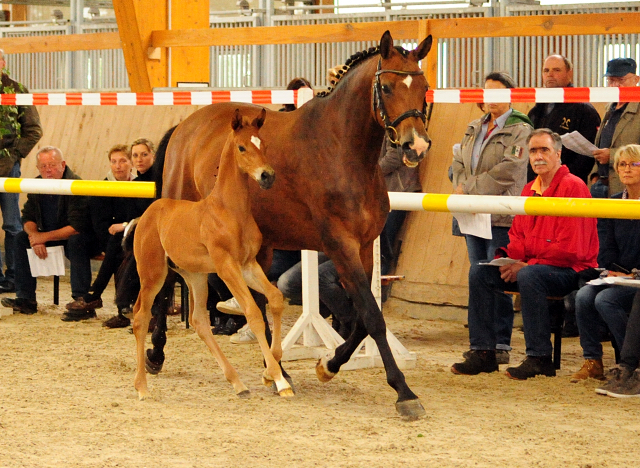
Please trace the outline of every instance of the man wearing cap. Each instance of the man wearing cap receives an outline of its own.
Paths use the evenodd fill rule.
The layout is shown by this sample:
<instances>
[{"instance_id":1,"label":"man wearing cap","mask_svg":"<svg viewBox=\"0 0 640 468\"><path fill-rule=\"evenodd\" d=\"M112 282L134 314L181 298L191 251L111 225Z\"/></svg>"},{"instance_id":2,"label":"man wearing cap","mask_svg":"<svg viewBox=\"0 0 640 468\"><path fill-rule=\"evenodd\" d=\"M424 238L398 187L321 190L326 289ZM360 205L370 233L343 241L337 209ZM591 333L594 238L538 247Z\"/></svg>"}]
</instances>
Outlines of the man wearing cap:
<instances>
[{"instance_id":1,"label":"man wearing cap","mask_svg":"<svg viewBox=\"0 0 640 468\"><path fill-rule=\"evenodd\" d=\"M529 111L528 116L533 123L534 128L548 128L560 135L577 131L589 141L594 142L601 120L599 114L591 103L538 103ZM557 88L572 87L573 71L571 62L564 56L557 54L552 54L545 59L542 72L544 88ZM571 173L582 179L586 184L594 165L594 159L589 156L585 156L563 147L562 152L562 163L566 165ZM537 176L529 164L527 181L532 181Z\"/></svg>"},{"instance_id":2,"label":"man wearing cap","mask_svg":"<svg viewBox=\"0 0 640 468\"><path fill-rule=\"evenodd\" d=\"M620 192L624 189L615 170L611 169L615 153L619 147L629 144L640 144L640 103L636 102L629 103L619 102L609 104L596 137L595 144L599 149L594 151L593 155L598 165L599 182L592 187L592 193L594 197L604 198ZM620 87L628 87L637 86L640 78L636 73L636 62L630 58L619 58L608 61L606 72L607 86Z\"/></svg>"}]
</instances>

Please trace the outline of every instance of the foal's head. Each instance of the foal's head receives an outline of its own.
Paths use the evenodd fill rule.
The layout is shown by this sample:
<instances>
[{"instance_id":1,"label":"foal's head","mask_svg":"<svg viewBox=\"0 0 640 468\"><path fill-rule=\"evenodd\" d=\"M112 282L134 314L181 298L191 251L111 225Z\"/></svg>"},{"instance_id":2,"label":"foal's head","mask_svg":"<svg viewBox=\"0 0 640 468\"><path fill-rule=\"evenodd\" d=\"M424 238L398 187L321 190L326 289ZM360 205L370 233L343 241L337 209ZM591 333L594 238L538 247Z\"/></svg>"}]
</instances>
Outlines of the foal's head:
<instances>
[{"instance_id":1,"label":"foal's head","mask_svg":"<svg viewBox=\"0 0 640 468\"><path fill-rule=\"evenodd\" d=\"M264 144L258 135L258 131L262 126L264 122L267 111L263 108L260 114L251 122L248 118L241 115L238 109L236 109L231 125L233 129L233 134L232 149L234 153L236 162L241 171L247 174L252 178L257 181L261 188L265 189L269 189L272 185L275 179L275 171L266 161L264 154L265 150Z\"/></svg>"}]
</instances>

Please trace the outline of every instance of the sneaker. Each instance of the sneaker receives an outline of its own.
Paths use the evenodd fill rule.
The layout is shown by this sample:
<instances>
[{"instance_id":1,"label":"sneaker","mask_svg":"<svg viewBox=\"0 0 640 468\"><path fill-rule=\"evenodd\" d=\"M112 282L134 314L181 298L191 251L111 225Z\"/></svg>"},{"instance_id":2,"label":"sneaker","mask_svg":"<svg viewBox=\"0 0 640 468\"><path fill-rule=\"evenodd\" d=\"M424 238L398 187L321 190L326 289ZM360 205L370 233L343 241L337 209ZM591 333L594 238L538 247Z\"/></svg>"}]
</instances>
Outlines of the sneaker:
<instances>
[{"instance_id":1,"label":"sneaker","mask_svg":"<svg viewBox=\"0 0 640 468\"><path fill-rule=\"evenodd\" d=\"M61 320L67 322L75 322L95 318L97 317L95 310L89 310L77 311L74 310L66 312L62 317Z\"/></svg>"},{"instance_id":2,"label":"sneaker","mask_svg":"<svg viewBox=\"0 0 640 468\"><path fill-rule=\"evenodd\" d=\"M490 373L498 370L498 365L496 361L496 355L495 351L482 350L470 350L464 362L454 364L451 368L451 373L462 375L476 375L480 373Z\"/></svg>"},{"instance_id":3,"label":"sneaker","mask_svg":"<svg viewBox=\"0 0 640 468\"><path fill-rule=\"evenodd\" d=\"M607 382L602 386L595 389L595 393L603 395L609 395L609 392L614 390L624 382L630 378L633 370L625 366L619 366L621 367L616 367L609 370L606 376Z\"/></svg>"},{"instance_id":4,"label":"sneaker","mask_svg":"<svg viewBox=\"0 0 640 468\"><path fill-rule=\"evenodd\" d=\"M556 377L556 370L553 362L551 356L527 356L525 360L517 367L511 367L506 369L506 375L511 378L517 380L525 380L539 375L543 375L549 377Z\"/></svg>"},{"instance_id":5,"label":"sneaker","mask_svg":"<svg viewBox=\"0 0 640 468\"><path fill-rule=\"evenodd\" d=\"M496 352L496 361L498 365L509 364L510 359L510 355L509 351L500 349L496 349L495 354ZM472 350L469 350L463 353L463 359L468 359L470 355L471 351Z\"/></svg>"},{"instance_id":6,"label":"sneaker","mask_svg":"<svg viewBox=\"0 0 640 468\"><path fill-rule=\"evenodd\" d=\"M102 308L103 304L102 299L99 297L93 300L86 301L84 297L81 297L65 305L67 310L81 310L79 311L94 309Z\"/></svg>"},{"instance_id":7,"label":"sneaker","mask_svg":"<svg viewBox=\"0 0 640 468\"><path fill-rule=\"evenodd\" d=\"M244 315L244 312L234 296L226 301L222 302L218 302L216 305L217 310L221 312L233 315Z\"/></svg>"},{"instance_id":8,"label":"sneaker","mask_svg":"<svg viewBox=\"0 0 640 468\"><path fill-rule=\"evenodd\" d=\"M233 334L230 338L230 342L234 344L250 344L257 343L258 341L256 336L250 328L248 324L244 325L237 333Z\"/></svg>"},{"instance_id":9,"label":"sneaker","mask_svg":"<svg viewBox=\"0 0 640 468\"><path fill-rule=\"evenodd\" d=\"M25 299L21 298L3 298L0 302L5 307L12 308L14 312L17 312L22 314L31 315L37 313L37 302L34 300Z\"/></svg>"},{"instance_id":10,"label":"sneaker","mask_svg":"<svg viewBox=\"0 0 640 468\"><path fill-rule=\"evenodd\" d=\"M616 398L625 398L640 397L640 375L635 370L627 379L622 381L619 385L611 389L607 392L609 396Z\"/></svg>"},{"instance_id":11,"label":"sneaker","mask_svg":"<svg viewBox=\"0 0 640 468\"><path fill-rule=\"evenodd\" d=\"M605 380L603 364L601 359L586 359L583 364L582 368L576 373L571 377L571 382L574 383L591 378L598 380Z\"/></svg>"},{"instance_id":12,"label":"sneaker","mask_svg":"<svg viewBox=\"0 0 640 468\"><path fill-rule=\"evenodd\" d=\"M117 328L125 328L129 326L131 322L129 318L128 318L123 315L119 314L114 316L107 320L101 324L105 327L114 329Z\"/></svg>"}]
</instances>

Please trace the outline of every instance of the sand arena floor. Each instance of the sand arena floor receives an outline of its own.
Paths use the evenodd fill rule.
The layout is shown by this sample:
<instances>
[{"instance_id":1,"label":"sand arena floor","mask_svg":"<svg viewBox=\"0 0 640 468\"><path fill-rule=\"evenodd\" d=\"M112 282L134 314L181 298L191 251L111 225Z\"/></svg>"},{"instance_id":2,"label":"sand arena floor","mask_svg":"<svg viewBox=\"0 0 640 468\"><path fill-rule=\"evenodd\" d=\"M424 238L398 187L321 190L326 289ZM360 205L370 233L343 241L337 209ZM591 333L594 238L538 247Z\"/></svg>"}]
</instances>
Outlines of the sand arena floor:
<instances>
[{"instance_id":1,"label":"sand arena floor","mask_svg":"<svg viewBox=\"0 0 640 468\"><path fill-rule=\"evenodd\" d=\"M565 467L588 468L636 467L640 465L640 399L619 400L594 394L595 380L571 385L568 377L581 366L580 346L576 338L564 340L562 368L557 378L538 378L525 382L510 381L502 372L474 377L454 376L448 369L468 346L467 331L460 322L414 320L402 314L403 304L392 299L384 309L389 327L409 350L417 352L417 366L404 373L412 389L420 396L429 416L416 422L403 422L394 410L395 392L387 386L383 368L342 372L328 385L318 382L312 360L285 363L295 382L297 397L283 400L261 385L261 359L257 345L232 345L225 336L218 341L253 394L249 400L237 399L206 348L191 328L187 331L177 316L170 317L165 367L161 375L148 377L153 399L140 402L133 387L135 338L125 329L111 330L101 327L101 321L116 312L106 301L98 319L69 324L59 320L64 308L51 305L51 281L41 280L39 290L40 312L35 316L13 315L0 317L0 467L255 467L398 467ZM512 362L520 362L525 351L522 333L515 330ZM288 307L285 314L285 332L294 323L302 308ZM61 302L70 301L68 283L62 283ZM612 365L613 351L606 344L606 365ZM110 298L113 292L109 289L103 298Z\"/></svg>"}]
</instances>

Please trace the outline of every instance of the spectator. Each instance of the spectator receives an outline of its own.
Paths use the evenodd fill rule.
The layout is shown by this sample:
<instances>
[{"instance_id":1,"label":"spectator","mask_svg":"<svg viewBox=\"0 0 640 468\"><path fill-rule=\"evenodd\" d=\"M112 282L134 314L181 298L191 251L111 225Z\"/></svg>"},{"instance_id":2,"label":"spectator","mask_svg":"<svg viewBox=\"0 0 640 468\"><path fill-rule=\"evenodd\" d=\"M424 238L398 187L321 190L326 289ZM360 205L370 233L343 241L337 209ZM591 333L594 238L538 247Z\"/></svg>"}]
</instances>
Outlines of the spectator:
<instances>
[{"instance_id":1,"label":"spectator","mask_svg":"<svg viewBox=\"0 0 640 468\"><path fill-rule=\"evenodd\" d=\"M519 380L524 380L537 375L555 376L555 368L552 361L551 324L547 296L563 296L577 288L578 272L596 266L598 243L595 220L590 218L563 218L551 216L534 216L516 215L509 233L510 243L504 248L498 249L497 255L514 259L515 263L498 267L473 264L469 275L469 330L471 351L464 362L454 364L451 369L454 374L476 375L483 372L490 373L498 370L495 351L497 342L495 326L495 291L519 290L527 357L520 366L505 369L508 377ZM570 173L566 166L562 166L560 157L562 145L559 135L547 129L537 129L532 132L528 140L529 160L538 177L526 185L522 192L522 196L590 198L589 191L583 181Z\"/></svg>"},{"instance_id":2,"label":"spectator","mask_svg":"<svg viewBox=\"0 0 640 468\"><path fill-rule=\"evenodd\" d=\"M88 293L67 305L67 310L80 311L100 308L103 306L102 295L112 276L115 275L124 257L122 246L123 233L130 219L128 211L127 200L120 197L92 197L90 200L91 214L95 233L97 234L101 251L104 253L104 258L95 280L91 286ZM131 181L135 176L132 172L132 163L129 148L125 145L116 145L109 150L108 155L110 170L105 180L116 181ZM131 311L127 308L118 308L118 314L104 322L104 326L111 328L118 328L127 327L131 320L123 315Z\"/></svg>"},{"instance_id":3,"label":"spectator","mask_svg":"<svg viewBox=\"0 0 640 468\"><path fill-rule=\"evenodd\" d=\"M88 208L88 199L84 196L29 194L22 211L23 231L16 236L16 299L5 298L1 301L3 306L12 307L14 311L25 314L37 313L36 289L37 283L31 272L27 252L27 248L32 248L35 254L43 260L47 257L46 246L63 245L66 255L70 262L71 287L73 299L78 299L88 291L91 281L91 271L90 260L92 256L98 253L97 242L93 233ZM36 155L36 166L40 174L37 178L52 179L80 179L66 164L61 151L57 148L49 146L40 149ZM86 310L79 313L68 312L64 314L62 321L77 321L96 317L95 310Z\"/></svg>"},{"instance_id":4,"label":"spectator","mask_svg":"<svg viewBox=\"0 0 640 468\"><path fill-rule=\"evenodd\" d=\"M591 103L538 103L527 113L533 124L534 128L548 128L561 135L572 132L577 131L589 141L594 142L601 118ZM573 71L571 62L562 55L555 54L547 57L544 62L542 74L545 88L554 88L573 87ZM594 161L592 157L579 154L563 147L561 156L563 164L567 166L570 172L580 178L587 184L589 175L594 166ZM527 181L533 180L537 176L529 165Z\"/></svg>"},{"instance_id":5,"label":"spectator","mask_svg":"<svg viewBox=\"0 0 640 468\"><path fill-rule=\"evenodd\" d=\"M13 106L5 105L0 107L0 126L2 130L0 141L0 177L12 177L19 178L21 174L20 166L22 159L26 157L43 135L38 113L35 106ZM0 210L2 214L3 222L5 255L6 271L2 273L2 258L0 254L0 293L15 292L15 236L22 231L18 193L0 193ZM6 72L6 64L4 51L0 48L0 64L1 76L0 94L25 93L29 92L23 85L11 79Z\"/></svg>"},{"instance_id":6,"label":"spectator","mask_svg":"<svg viewBox=\"0 0 640 468\"><path fill-rule=\"evenodd\" d=\"M596 393L618 398L640 397L640 376L637 371L640 361L640 291L636 291L627 324L626 332L621 350L619 367L614 368L609 372L607 381L603 386L596 389Z\"/></svg>"},{"instance_id":7,"label":"spectator","mask_svg":"<svg viewBox=\"0 0 640 468\"><path fill-rule=\"evenodd\" d=\"M461 142L459 151L455 151L452 164L454 194L518 196L526 183L526 170L528 163L526 141L532 130L531 121L523 114L511 108L510 103L486 103L488 114L470 123ZM465 234L469 261L472 266L493 257L497 248L506 246L509 242L509 230L514 216L504 215L491 215L491 238L487 239L469 234ZM498 364L508 364L514 314L512 299L502 291L495 291L493 302L497 343L495 348ZM495 72L488 75L485 80L485 89L515 88L516 84L507 73Z\"/></svg>"},{"instance_id":8,"label":"spectator","mask_svg":"<svg viewBox=\"0 0 640 468\"><path fill-rule=\"evenodd\" d=\"M623 188L617 175L611 168L613 161L613 156L619 147L629 144L640 144L640 103L636 102L627 103L623 102L609 104L596 137L595 144L599 149L593 154L598 166L599 181L591 187L592 195L597 198L606 198L611 194L621 192ZM636 62L630 58L617 58L609 61L606 68L607 86L620 87L628 87L637 86L640 78L636 73Z\"/></svg>"},{"instance_id":9,"label":"spectator","mask_svg":"<svg viewBox=\"0 0 640 468\"><path fill-rule=\"evenodd\" d=\"M590 378L605 380L602 358L603 350L600 340L602 321L606 323L617 349L622 349L628 317L637 288L627 286L605 285L596 286L587 284L578 291L576 298L576 317L585 361L580 371L573 375L571 381L576 382ZM606 228L604 239L600 246L599 261L600 266L607 269L609 276L618 276L629 275L632 269L640 266L640 220L614 219L601 219ZM625 145L615 153L614 168L625 187L624 191L611 198L640 200L640 145Z\"/></svg>"}]
</instances>

